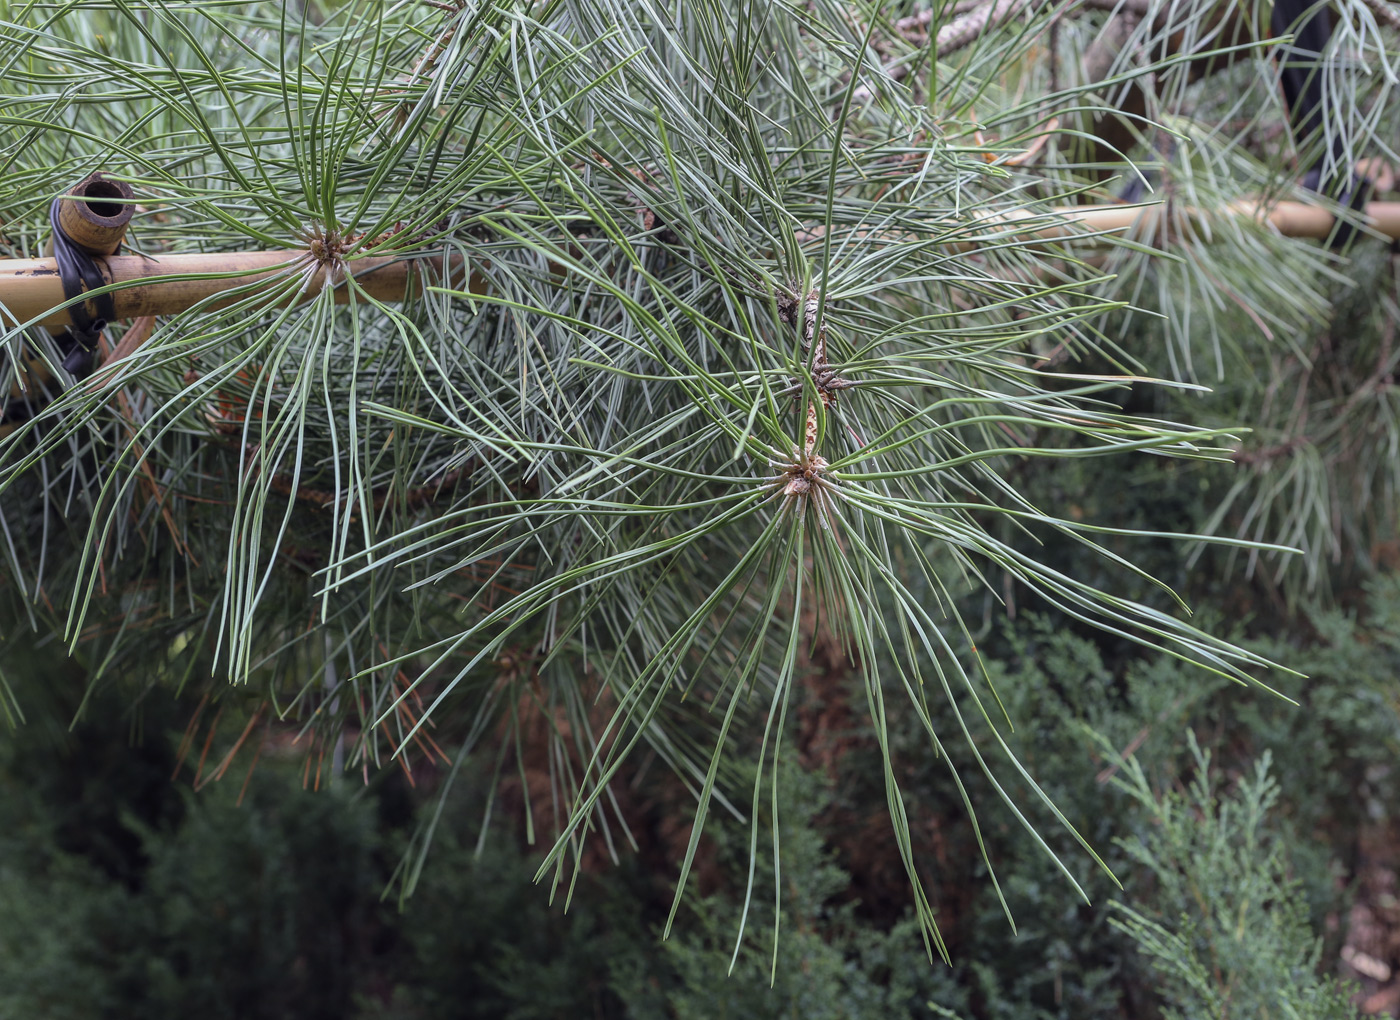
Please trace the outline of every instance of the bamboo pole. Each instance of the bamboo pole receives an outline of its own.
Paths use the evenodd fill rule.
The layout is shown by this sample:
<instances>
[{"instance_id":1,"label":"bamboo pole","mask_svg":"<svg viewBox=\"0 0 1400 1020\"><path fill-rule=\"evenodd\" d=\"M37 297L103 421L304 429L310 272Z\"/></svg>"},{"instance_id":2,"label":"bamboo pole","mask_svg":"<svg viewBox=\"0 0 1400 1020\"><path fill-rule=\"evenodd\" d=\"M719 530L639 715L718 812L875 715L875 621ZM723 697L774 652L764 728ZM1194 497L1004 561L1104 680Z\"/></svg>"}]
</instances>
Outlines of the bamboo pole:
<instances>
[{"instance_id":1,"label":"bamboo pole","mask_svg":"<svg viewBox=\"0 0 1400 1020\"><path fill-rule=\"evenodd\" d=\"M111 256L95 259L106 281L123 286L112 293L117 318L176 314L211 298L209 308L225 307L243 295L217 295L302 272L309 254L304 249L251 252L175 254L154 258L142 256ZM1165 203L1148 205L1063 207L1049 212L1003 212L978 217L973 223L1009 240L1067 241L1083 235L1116 234L1136 230L1154 238L1174 222ZM59 328L69 322L61 284L54 259L0 259L0 328L28 322ZM1324 208L1286 200L1269 205L1243 200L1213 212L1187 208L1180 210L1197 239L1208 239L1210 226L1238 216L1267 224L1284 236L1323 239L1331 233L1336 219ZM430 275L443 279L440 263L435 274L424 274L419 261L386 256L362 258L345 263L344 268L372 298L387 302L401 301ZM1365 226L1391 239L1400 239L1400 202L1371 202L1365 208ZM313 266L295 300L309 300L325 287L328 270ZM992 239L984 236L953 243L956 250L973 251ZM334 290L337 304L349 301L349 288L339 279ZM473 273L468 286L473 293L485 293L486 280ZM446 275L448 285L461 285L461 266L453 260L453 272Z\"/></svg>"},{"instance_id":2,"label":"bamboo pole","mask_svg":"<svg viewBox=\"0 0 1400 1020\"><path fill-rule=\"evenodd\" d=\"M979 224L1005 233L1007 239L1055 241L1072 239L1076 236L1136 232L1150 238L1166 236L1183 221L1196 240L1209 241L1212 227L1239 218L1267 224L1283 236L1306 239L1327 239L1337 220L1326 208L1295 201L1280 201L1269 205L1247 200L1228 204L1217 211L1186 207L1172 210L1165 204L1064 207L1045 212L1023 211L993 213L978 217ZM1400 239L1400 202L1370 202L1364 208L1364 226L1390 239ZM986 243L986 238L956 242L957 249L971 251ZM1044 222L1052 217L1054 221L1042 226L1023 226L1028 221ZM1174 222L1173 211L1181 218Z\"/></svg>"},{"instance_id":3,"label":"bamboo pole","mask_svg":"<svg viewBox=\"0 0 1400 1020\"><path fill-rule=\"evenodd\" d=\"M300 275L307 255L305 249L250 252L177 254L154 258L142 256L114 256L94 259L108 284L126 285L112 292L117 318L176 314L212 297L211 308L225 307L246 294L217 298L221 294L280 277L283 281ZM45 326L62 326L69 321L60 280L54 259L0 259L0 324L7 328L32 321ZM344 268L371 297L386 302L403 301L413 283L433 282L411 261L385 256L367 257L346 263ZM328 270L313 266L296 300L310 300L325 287ZM338 304L349 302L349 289L341 280L336 283L335 299ZM473 274L470 287L479 293L485 282ZM458 268L451 283L461 283Z\"/></svg>"}]
</instances>

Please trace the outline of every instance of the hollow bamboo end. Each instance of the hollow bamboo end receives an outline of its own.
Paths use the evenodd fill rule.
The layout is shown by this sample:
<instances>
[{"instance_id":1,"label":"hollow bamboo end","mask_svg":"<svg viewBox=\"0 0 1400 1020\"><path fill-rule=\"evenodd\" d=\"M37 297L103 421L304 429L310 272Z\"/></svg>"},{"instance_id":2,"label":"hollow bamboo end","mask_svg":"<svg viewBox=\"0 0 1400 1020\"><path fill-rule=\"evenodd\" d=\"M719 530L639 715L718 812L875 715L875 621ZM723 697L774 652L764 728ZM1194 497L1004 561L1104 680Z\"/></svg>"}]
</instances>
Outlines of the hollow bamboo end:
<instances>
[{"instance_id":1,"label":"hollow bamboo end","mask_svg":"<svg viewBox=\"0 0 1400 1020\"><path fill-rule=\"evenodd\" d=\"M58 216L62 229L76 245L94 256L114 254L120 246L134 211L135 199L134 191L126 182L108 179L98 171L76 185L67 193L73 197L61 201Z\"/></svg>"}]
</instances>

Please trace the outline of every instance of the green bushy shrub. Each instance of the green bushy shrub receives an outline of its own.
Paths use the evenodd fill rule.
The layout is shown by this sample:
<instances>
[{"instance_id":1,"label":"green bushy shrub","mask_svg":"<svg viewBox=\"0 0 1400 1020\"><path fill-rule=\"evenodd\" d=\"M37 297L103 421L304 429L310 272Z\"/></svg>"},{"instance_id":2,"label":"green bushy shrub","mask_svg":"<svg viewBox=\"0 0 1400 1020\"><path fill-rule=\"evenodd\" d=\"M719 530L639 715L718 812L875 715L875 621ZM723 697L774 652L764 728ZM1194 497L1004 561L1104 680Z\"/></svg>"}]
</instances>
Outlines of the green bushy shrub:
<instances>
[{"instance_id":1,"label":"green bushy shrub","mask_svg":"<svg viewBox=\"0 0 1400 1020\"><path fill-rule=\"evenodd\" d=\"M1086 903L1012 819L984 810L981 831L1018 930L1013 934L964 817L949 763L986 803L994 791L966 759L928 760L914 719L897 720L889 735L924 868L953 964L930 963L904 897L869 734L857 723L831 735L844 749L821 764L779 769L781 897L763 838L750 880L750 826L717 814L703 843L708 878L684 901L669 940L660 940L671 893L662 861L590 870L554 900L533 879L537 859L506 820L479 834L485 783L463 773L416 891L400 913L382 899L408 818L386 821L404 783L303 792L299 769L265 758L239 806L237 779L191 794L169 781L184 710L150 697L137 718L93 696L74 733L41 725L14 730L0 756L0 1017L357 1016L364 1020L458 1018L958 1017L962 1020L1115 1020L1126 1017L1232 1015L1350 1016L1343 992L1317 976L1321 919L1345 905L1337 887L1360 826L1384 821L1396 794L1388 767L1400 742L1395 679L1400 658L1400 584L1378 580L1360 609L1315 616L1311 635L1289 652L1312 676L1286 689L1302 705L1237 689L1166 659L1126 658L1045 616L1023 612L984 661L1012 726L1008 741L1048 794L1124 883L1122 892L1065 833L1044 826L1048 841L1089 896ZM59 698L65 683L48 682L42 696ZM1181 738L1190 727L1210 754ZM734 954L746 897L750 911Z\"/></svg>"},{"instance_id":2,"label":"green bushy shrub","mask_svg":"<svg viewBox=\"0 0 1400 1020\"><path fill-rule=\"evenodd\" d=\"M707 1020L792 1017L807 1020L840 1020L852 1017L926 1017L930 998L944 1007L965 1008L967 997L941 963L931 965L916 922L907 916L886 931L861 921L852 902L839 902L850 884L850 875L837 866L816 821L828 798L823 780L790 766L778 771L780 869L776 873L771 855L761 844L750 869L749 827L729 819L712 823L713 851L723 870L726 886L719 892L686 900L674 930L654 957L628 956L613 961L614 984L631 1020ZM765 816L759 821L765 832L772 819Z\"/></svg>"},{"instance_id":3,"label":"green bushy shrub","mask_svg":"<svg viewBox=\"0 0 1400 1020\"><path fill-rule=\"evenodd\" d=\"M383 877L370 805L336 792L302 791L288 770L270 766L253 775L240 806L238 782L217 783L195 795L171 782L172 753L166 734L148 731L140 753L130 753L128 721L100 700L75 742L54 741L45 733L20 731L6 749L0 780L0 1017L208 1017L327 1018L344 1016L373 930ZM150 722L168 716L168 706L152 705ZM103 770L101 762L109 758L126 767Z\"/></svg>"},{"instance_id":4,"label":"green bushy shrub","mask_svg":"<svg viewBox=\"0 0 1400 1020\"><path fill-rule=\"evenodd\" d=\"M1187 733L1197 772L1188 789L1156 795L1137 760L1128 759L1119 782L1146 810L1153 827L1147 839L1124 843L1130 854L1154 876L1151 916L1119 900L1114 925L1129 934L1159 975L1165 1017L1171 1020L1224 1020L1228 1017L1300 1020L1352 1020L1359 1015L1344 988L1318 974L1320 943L1311 926L1300 882L1290 877L1285 836L1270 822L1281 791L1270 774L1271 753L1265 751L1253 770L1228 797L1216 791L1209 757Z\"/></svg>"}]
</instances>

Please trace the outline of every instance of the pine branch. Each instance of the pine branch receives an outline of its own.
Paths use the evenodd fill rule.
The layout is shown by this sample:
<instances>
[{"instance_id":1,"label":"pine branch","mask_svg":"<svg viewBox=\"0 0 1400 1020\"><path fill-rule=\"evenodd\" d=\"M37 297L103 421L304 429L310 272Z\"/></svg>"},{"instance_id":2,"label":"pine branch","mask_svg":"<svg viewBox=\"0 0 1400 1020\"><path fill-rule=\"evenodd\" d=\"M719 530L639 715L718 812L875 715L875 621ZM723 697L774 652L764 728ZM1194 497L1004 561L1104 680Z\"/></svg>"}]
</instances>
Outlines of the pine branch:
<instances>
[{"instance_id":1,"label":"pine branch","mask_svg":"<svg viewBox=\"0 0 1400 1020\"><path fill-rule=\"evenodd\" d=\"M678 772L696 795L689 868L710 806L754 804L770 790L815 619L843 644L866 692L872 733L906 712L943 763L950 734L1028 840L1053 856L1011 789L1034 796L1073 835L1006 742L977 663L968 599L1024 590L1067 618L1248 684L1270 664L1189 622L1179 598L1149 577L1132 550L1177 536L1085 521L1039 505L1020 465L1153 455L1231 472L1240 445L1226 420L1197 425L1194 353L1254 354L1266 340L1226 326L1250 316L1281 345L1319 315L1339 274L1331 253L1281 234L1324 235L1337 209L1297 207L1286 145L1238 142L1221 125L1282 118L1269 82L1248 80L1207 4L1076 6L995 1L961 11L933 36L938 61L911 62L908 24L877 22L909 85L858 103L876 12L819 4L794 16L760 4L642 6L599 0L517 5L355 5L322 23L285 19L275 6L94 3L26 13L0 37L0 104L25 133L5 151L4 254L30 260L10 293L0 368L7 391L31 359L62 363L45 323L61 324L63 298L40 255L49 199L97 165L120 169L138 197L129 236L150 258L107 258L119 313L168 315L147 338L133 331L89 384L66 388L0 441L0 623L43 627L102 667L251 683L325 748L353 726L356 763L385 763L434 736L497 762L519 730L522 697L547 706L558 818L550 864L564 882L584 840L619 826L609 787L644 745ZM1093 158L1101 95L1132 80L1140 86L1156 204L1111 207L1106 177L1133 169L1123 156ZM1101 82L1051 81L1113 22L1125 27L1116 71ZM1343 118L1379 137L1390 98L1379 79L1362 79ZM901 858L929 947L940 945L925 875L912 852ZM893 749L877 740L897 840L911 846ZM1183 90L1194 60L1216 60L1237 86L1219 96ZM1219 544L1251 556L1280 552L1274 534L1220 535ZM1123 394L1156 386L1167 412L1130 413ZM1127 306L1160 312L1161 334L1127 330ZM232 773L232 758L206 744L198 777ZM756 759L752 794L735 788L734 755ZM1375 205L1376 227L1395 230L1396 209ZM166 283L183 292L175 306L153 303Z\"/></svg>"}]
</instances>

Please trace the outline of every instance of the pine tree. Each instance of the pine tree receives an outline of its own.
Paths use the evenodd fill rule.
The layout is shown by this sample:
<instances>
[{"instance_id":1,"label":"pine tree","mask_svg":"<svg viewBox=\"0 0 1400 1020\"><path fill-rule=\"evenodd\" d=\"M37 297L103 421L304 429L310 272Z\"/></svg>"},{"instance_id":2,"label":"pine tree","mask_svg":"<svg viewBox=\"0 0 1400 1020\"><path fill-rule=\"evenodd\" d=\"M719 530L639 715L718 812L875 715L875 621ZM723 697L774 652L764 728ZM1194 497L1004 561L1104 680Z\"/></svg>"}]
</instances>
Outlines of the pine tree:
<instances>
[{"instance_id":1,"label":"pine tree","mask_svg":"<svg viewBox=\"0 0 1400 1020\"><path fill-rule=\"evenodd\" d=\"M777 868L777 776L795 684L815 643L829 642L859 671L877 735L893 713L922 718L930 757L959 740L990 779L1029 838L1052 852L1024 813L1032 802L1068 827L1006 746L996 696L979 670L970 606L1029 599L1113 635L1255 685L1269 662L1192 623L1184 603L1142 569L1135 547L1177 537L1176 560L1238 551L1296 595L1324 586L1328 555L1364 555L1393 528L1396 419L1391 332L1354 346L1322 329L1330 315L1395 316L1394 298L1350 287L1342 247L1366 197L1353 172L1364 156L1378 180L1394 133L1395 13L1377 0L1337 2L1325 47L1308 50L1311 14L1287 25L1263 3L1015 0L792 4L699 0L663 6L606 0L202 3L95 1L73 5L0 4L0 258L41 258L53 200L96 171L133 189L127 249L153 267L203 252L205 298L178 312L110 324L90 375L64 367L63 308L1 317L0 384L9 395L0 447L0 625L6 643L59 640L100 685L138 676L204 700L242 706L248 725L218 772L267 719L297 722L329 769L366 773L408 755L502 762L521 739L523 709L548 722L555 819L528 820L555 842L546 866L565 886L587 839L626 840L610 783L645 750L671 766L694 794L694 827L676 888L679 903L710 810L771 819ZM1028 496L1030 464L1176 458L1230 481L1201 538L1102 525ZM929 948L942 948L887 747L884 786ZM1277 82L1299 68L1322 105L1287 110ZM977 706L949 733L932 726L930 701ZM1056 567L1064 547L1099 562L1092 577ZM246 252L270 252L271 276L243 276ZM364 272L387 262L401 274L391 294ZM117 309L143 310L129 281L111 287Z\"/></svg>"}]
</instances>

